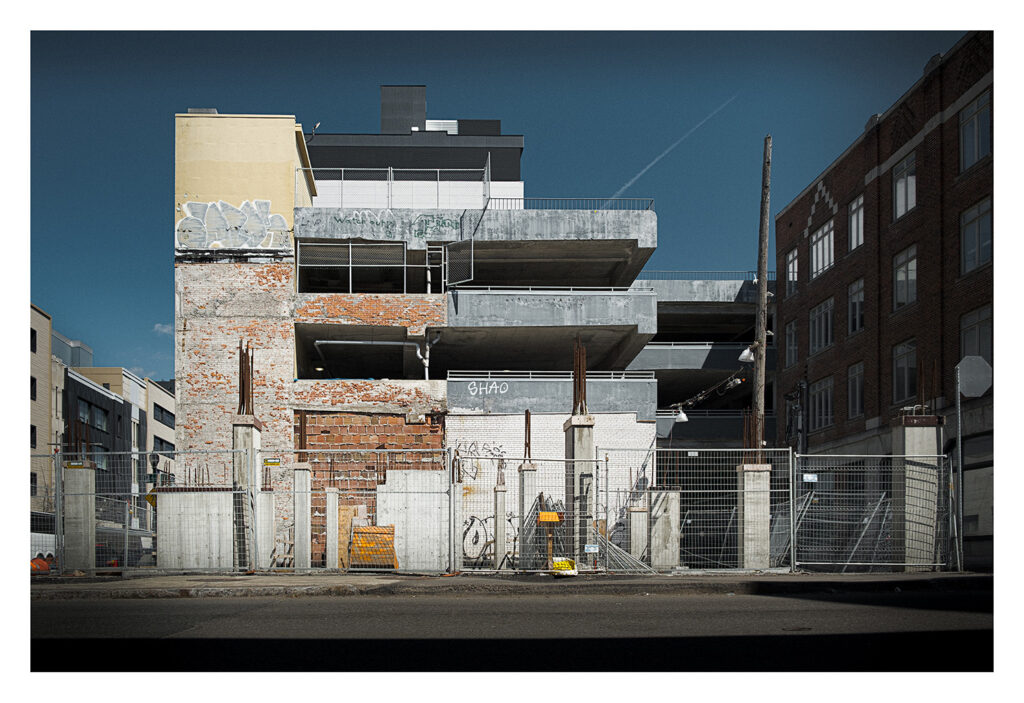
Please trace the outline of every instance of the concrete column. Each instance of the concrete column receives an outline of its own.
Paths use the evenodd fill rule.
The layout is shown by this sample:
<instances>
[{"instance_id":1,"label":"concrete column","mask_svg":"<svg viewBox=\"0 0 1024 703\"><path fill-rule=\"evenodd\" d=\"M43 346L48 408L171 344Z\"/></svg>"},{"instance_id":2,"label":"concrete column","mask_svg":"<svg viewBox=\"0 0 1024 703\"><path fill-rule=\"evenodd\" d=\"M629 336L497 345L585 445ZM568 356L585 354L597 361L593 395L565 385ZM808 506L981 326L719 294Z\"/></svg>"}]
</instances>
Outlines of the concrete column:
<instances>
[{"instance_id":1,"label":"concrete column","mask_svg":"<svg viewBox=\"0 0 1024 703\"><path fill-rule=\"evenodd\" d=\"M308 463L299 463L295 465L293 474L294 524L294 545L293 549L295 569L311 569L311 475Z\"/></svg>"},{"instance_id":2,"label":"concrete column","mask_svg":"<svg viewBox=\"0 0 1024 703\"><path fill-rule=\"evenodd\" d=\"M95 471L91 462L85 461L83 468L71 468L66 464L64 468L63 508L64 526L64 564L60 565L63 573L69 573L77 570L90 574L95 573L96 517Z\"/></svg>"},{"instance_id":3,"label":"concrete column","mask_svg":"<svg viewBox=\"0 0 1024 703\"><path fill-rule=\"evenodd\" d=\"M680 504L679 493L674 491L652 492L650 518L650 564L652 568L660 570L674 569L679 566L680 544Z\"/></svg>"},{"instance_id":4,"label":"concrete column","mask_svg":"<svg viewBox=\"0 0 1024 703\"><path fill-rule=\"evenodd\" d=\"M518 559L517 563L520 568L533 568L535 556L542 538L539 530L532 536L526 534L525 524L530 510L534 502L538 497L537 466L531 462L526 462L518 467L518 512L519 516Z\"/></svg>"},{"instance_id":5,"label":"concrete column","mask_svg":"<svg viewBox=\"0 0 1024 703\"><path fill-rule=\"evenodd\" d=\"M256 564L255 552L256 548L256 501L250 492L258 489L259 482L256 475L260 464L261 433L262 425L254 415L233 415L231 419L232 425L232 447L235 451L232 455L232 488L235 493L233 503L233 537L234 541L233 554L233 564L235 568L254 568Z\"/></svg>"},{"instance_id":6,"label":"concrete column","mask_svg":"<svg viewBox=\"0 0 1024 703\"><path fill-rule=\"evenodd\" d=\"M326 568L331 569L339 568L339 528L338 489L334 487L326 487L326 505L325 509L326 517Z\"/></svg>"},{"instance_id":7,"label":"concrete column","mask_svg":"<svg viewBox=\"0 0 1024 703\"><path fill-rule=\"evenodd\" d=\"M746 569L767 570L770 565L770 486L771 464L745 464L737 466L738 482L737 518L738 524L738 564L740 568Z\"/></svg>"},{"instance_id":8,"label":"concrete column","mask_svg":"<svg viewBox=\"0 0 1024 703\"><path fill-rule=\"evenodd\" d=\"M629 535L630 555L637 559L641 560L648 543L648 534L649 516L647 508L635 507L628 508L629 524Z\"/></svg>"},{"instance_id":9,"label":"concrete column","mask_svg":"<svg viewBox=\"0 0 1024 703\"><path fill-rule=\"evenodd\" d=\"M579 563L585 562L586 556L583 545L595 543L595 530L593 524L595 509L595 464L596 454L593 431L595 422L593 415L573 415L564 423L566 467L565 482L566 506L570 509L566 516L566 532L572 535L572 544L573 558Z\"/></svg>"},{"instance_id":10,"label":"concrete column","mask_svg":"<svg viewBox=\"0 0 1024 703\"><path fill-rule=\"evenodd\" d=\"M941 418L934 416L905 416L896 419L891 427L893 460L892 479L892 521L895 546L905 565L904 570L909 572L934 570L933 564L937 562L936 539L938 528L938 509L940 485L944 480L938 455L941 450Z\"/></svg>"},{"instance_id":11,"label":"concrete column","mask_svg":"<svg viewBox=\"0 0 1024 703\"><path fill-rule=\"evenodd\" d=\"M506 486L502 484L494 486L494 539L495 561L494 565L495 569L500 569L503 560L507 552L506 541L506 532L504 526L506 515L505 505L506 503Z\"/></svg>"}]
</instances>

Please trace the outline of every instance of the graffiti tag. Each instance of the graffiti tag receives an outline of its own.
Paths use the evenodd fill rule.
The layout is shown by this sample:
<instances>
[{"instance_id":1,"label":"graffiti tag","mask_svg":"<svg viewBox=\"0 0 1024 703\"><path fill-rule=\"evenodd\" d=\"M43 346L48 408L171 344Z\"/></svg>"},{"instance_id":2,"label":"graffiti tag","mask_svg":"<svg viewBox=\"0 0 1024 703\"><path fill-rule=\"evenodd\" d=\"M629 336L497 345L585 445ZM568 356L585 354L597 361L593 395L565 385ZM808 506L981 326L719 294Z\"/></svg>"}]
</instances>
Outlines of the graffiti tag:
<instances>
[{"instance_id":1,"label":"graffiti tag","mask_svg":"<svg viewBox=\"0 0 1024 703\"><path fill-rule=\"evenodd\" d=\"M490 381L492 382L484 382L470 381L468 385L468 389L471 396L499 394L505 394L509 389L509 384L506 382Z\"/></svg>"}]
</instances>

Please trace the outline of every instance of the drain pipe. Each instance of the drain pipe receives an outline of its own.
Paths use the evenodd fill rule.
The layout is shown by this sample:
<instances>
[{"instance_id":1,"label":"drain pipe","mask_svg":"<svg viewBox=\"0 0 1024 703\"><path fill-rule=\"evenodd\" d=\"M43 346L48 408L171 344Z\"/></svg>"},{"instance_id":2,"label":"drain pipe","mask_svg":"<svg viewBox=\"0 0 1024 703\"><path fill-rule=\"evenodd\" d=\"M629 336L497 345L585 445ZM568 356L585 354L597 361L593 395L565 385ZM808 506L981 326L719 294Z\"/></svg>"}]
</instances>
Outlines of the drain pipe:
<instances>
[{"instance_id":1,"label":"drain pipe","mask_svg":"<svg viewBox=\"0 0 1024 703\"><path fill-rule=\"evenodd\" d=\"M345 340L318 340L314 341L314 345L322 361L328 363L320 345L364 345L387 346L400 346L404 347L411 346L415 349L416 354L423 364L425 375L425 379L429 381L429 357L430 347L437 343L440 337L440 333L437 333L433 340L426 340L424 346L426 351L421 351L420 344L416 342L382 341Z\"/></svg>"}]
</instances>

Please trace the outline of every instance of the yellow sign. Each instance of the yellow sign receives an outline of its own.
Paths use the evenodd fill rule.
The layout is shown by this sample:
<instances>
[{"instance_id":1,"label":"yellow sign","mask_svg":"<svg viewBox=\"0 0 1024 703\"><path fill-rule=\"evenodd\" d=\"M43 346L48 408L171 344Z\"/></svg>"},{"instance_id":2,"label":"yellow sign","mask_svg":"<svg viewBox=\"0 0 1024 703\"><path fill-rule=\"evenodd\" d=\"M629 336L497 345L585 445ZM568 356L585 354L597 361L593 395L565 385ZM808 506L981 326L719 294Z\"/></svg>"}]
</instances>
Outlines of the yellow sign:
<instances>
[{"instance_id":1,"label":"yellow sign","mask_svg":"<svg viewBox=\"0 0 1024 703\"><path fill-rule=\"evenodd\" d=\"M156 496L151 489L145 496L144 494L144 498L154 509L156 506Z\"/></svg>"},{"instance_id":2,"label":"yellow sign","mask_svg":"<svg viewBox=\"0 0 1024 703\"><path fill-rule=\"evenodd\" d=\"M541 511L538 518L538 522L559 522L559 520L557 512Z\"/></svg>"}]
</instances>

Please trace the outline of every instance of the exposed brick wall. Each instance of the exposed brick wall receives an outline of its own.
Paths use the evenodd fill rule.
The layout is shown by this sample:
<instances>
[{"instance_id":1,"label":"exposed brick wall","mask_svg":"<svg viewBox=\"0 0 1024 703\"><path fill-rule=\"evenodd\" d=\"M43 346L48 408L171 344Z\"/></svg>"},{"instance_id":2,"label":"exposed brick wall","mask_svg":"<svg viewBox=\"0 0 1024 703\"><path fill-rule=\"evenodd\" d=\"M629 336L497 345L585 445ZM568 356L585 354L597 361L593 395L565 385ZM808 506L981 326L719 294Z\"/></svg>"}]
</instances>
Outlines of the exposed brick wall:
<instances>
[{"instance_id":1,"label":"exposed brick wall","mask_svg":"<svg viewBox=\"0 0 1024 703\"><path fill-rule=\"evenodd\" d=\"M410 294L304 294L299 296L295 312L296 322L385 326L402 326L408 328L409 335L422 336L428 326L444 326L446 322L447 305L444 295Z\"/></svg>"},{"instance_id":2,"label":"exposed brick wall","mask_svg":"<svg viewBox=\"0 0 1024 703\"><path fill-rule=\"evenodd\" d=\"M291 441L290 393L294 370L294 326L290 318L293 292L293 265L288 262L256 263L178 263L175 268L176 312L175 324L176 446L178 450L230 450L232 446L230 416L238 411L238 342L251 342L254 348L253 400L257 416L264 425L262 440L264 446L284 446Z\"/></svg>"},{"instance_id":3,"label":"exposed brick wall","mask_svg":"<svg viewBox=\"0 0 1024 703\"><path fill-rule=\"evenodd\" d=\"M808 435L808 449L867 431L872 419L884 428L902 405L936 401L940 407L955 402L954 368L960 357L960 317L992 300L992 265L960 276L960 214L992 193L992 156L960 174L958 114L955 110L914 148L916 163L916 207L893 222L893 175L890 167L869 180L870 175L927 126L927 122L952 104L992 69L992 33L980 32L934 70L912 92L806 192L776 218L777 269L780 273L777 327L780 343L775 402L781 413L785 410L784 395L794 389L801 378L810 384L829 376L833 377L834 426ZM914 337L917 347L918 399L893 404L892 346ZM893 257L914 244L917 248L917 302L893 311ZM833 346L808 357L809 310L831 296L835 299ZM830 219L834 219L834 267L810 281L810 235ZM863 276L865 283L865 330L848 335L848 285ZM864 364L864 416L848 419L847 369L861 360ZM849 252L848 204L861 193L864 197L864 244ZM786 297L784 277L787 253L796 246L799 252L798 291ZM799 345L798 364L785 368L785 327L796 319ZM815 196L819 180L838 208L835 213ZM786 419L780 414L778 442L785 441Z\"/></svg>"},{"instance_id":4,"label":"exposed brick wall","mask_svg":"<svg viewBox=\"0 0 1024 703\"><path fill-rule=\"evenodd\" d=\"M320 412L306 412L306 450L396 450L429 449L440 450L444 448L444 427L442 415L427 415L424 423L410 423L404 415L394 414L363 414ZM296 449L300 446L299 427L299 412L295 411L293 418L293 428Z\"/></svg>"}]
</instances>

